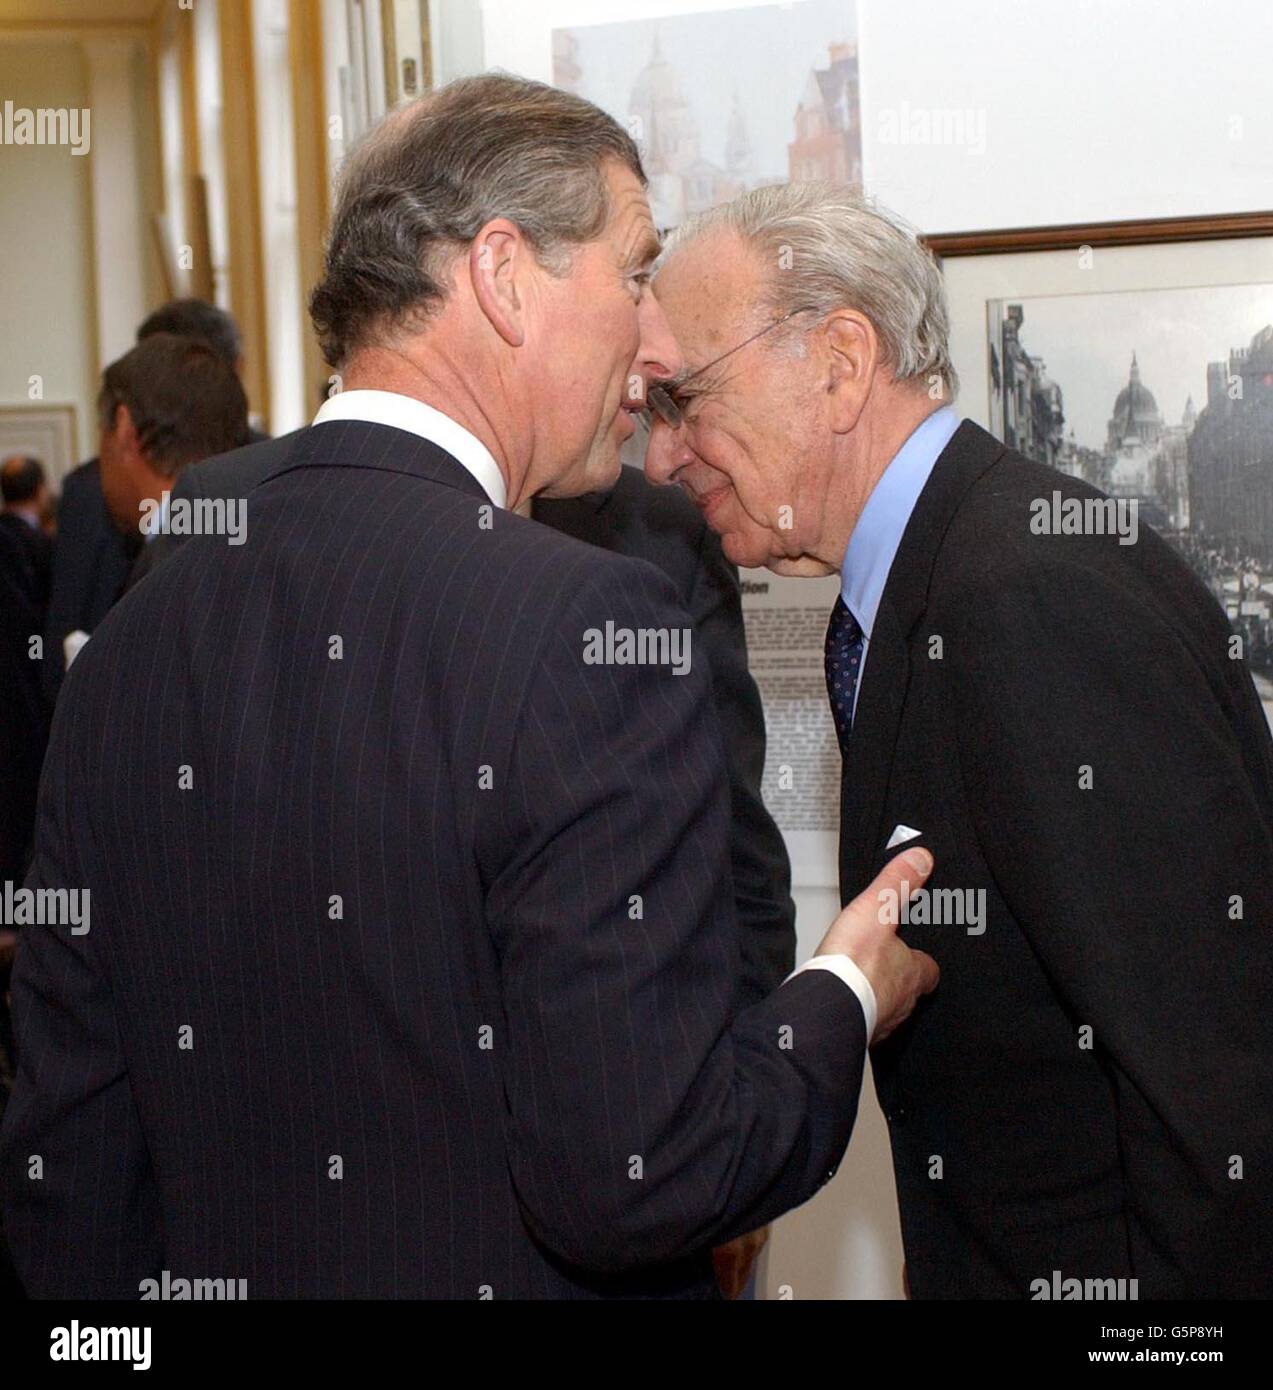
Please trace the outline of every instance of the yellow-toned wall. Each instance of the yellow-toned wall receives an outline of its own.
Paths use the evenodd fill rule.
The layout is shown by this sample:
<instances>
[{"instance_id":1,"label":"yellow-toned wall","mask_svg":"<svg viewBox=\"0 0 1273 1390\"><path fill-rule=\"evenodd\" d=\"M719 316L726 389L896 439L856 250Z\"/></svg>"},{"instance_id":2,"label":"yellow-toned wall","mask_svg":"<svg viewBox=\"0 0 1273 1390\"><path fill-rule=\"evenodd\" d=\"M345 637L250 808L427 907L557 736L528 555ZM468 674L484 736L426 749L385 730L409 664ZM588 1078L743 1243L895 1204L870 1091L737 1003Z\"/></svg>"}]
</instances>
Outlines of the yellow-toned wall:
<instances>
[{"instance_id":1,"label":"yellow-toned wall","mask_svg":"<svg viewBox=\"0 0 1273 1390\"><path fill-rule=\"evenodd\" d=\"M0 405L31 404L27 383L33 374L43 378L44 404L71 403L76 406L79 455L91 453L96 370L96 326L91 227L89 155L75 156L68 147L0 145L0 365ZM0 43L0 93L16 107L83 108L87 103L87 78L80 48L72 42Z\"/></svg>"}]
</instances>

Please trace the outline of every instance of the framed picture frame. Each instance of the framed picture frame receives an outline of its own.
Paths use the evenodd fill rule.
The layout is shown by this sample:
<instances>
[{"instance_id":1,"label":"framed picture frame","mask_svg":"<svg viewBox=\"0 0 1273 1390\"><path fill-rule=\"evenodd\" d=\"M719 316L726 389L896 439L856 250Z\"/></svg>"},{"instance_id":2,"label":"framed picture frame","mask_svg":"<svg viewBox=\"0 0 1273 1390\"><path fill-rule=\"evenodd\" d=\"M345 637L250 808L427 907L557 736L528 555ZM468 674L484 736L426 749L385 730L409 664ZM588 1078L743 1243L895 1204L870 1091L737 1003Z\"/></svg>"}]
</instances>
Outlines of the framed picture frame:
<instances>
[{"instance_id":1,"label":"framed picture frame","mask_svg":"<svg viewBox=\"0 0 1273 1390\"><path fill-rule=\"evenodd\" d=\"M1086 295L1143 296L1140 306L1128 300L1087 301L1092 330L1107 342L1100 311L1103 306L1113 313L1148 306L1153 295L1173 291L1250 287L1254 293L1273 283L1273 211L1217 216L991 230L934 235L923 238L942 266L949 306L951 355L961 382L960 405L962 412L1032 457L1055 464L1057 458L1043 454L1028 431L1014 430L1010 410L1002 404L1013 383L1005 382L1003 328L1009 306L1020 302L1023 319L1032 300L1070 300L1074 327L1086 317L1077 301ZM1045 348L1056 346L1058 327L1031 341L1032 325L1016 322L1016 364L1029 376L1029 359L1042 359L1043 376L1065 396L1059 368L1049 370ZM1160 302L1176 326L1191 306ZM1268 316L1256 306L1254 317L1265 317L1244 344L1228 344L1224 351L1248 346ZM1136 314L1141 330L1156 338L1152 317ZM1206 383L1204 372L1194 403L1200 409ZM1135 344L1127 344L1127 376ZM1035 412L1046 422L1047 413L1035 401ZM1037 304L1036 309L1054 312L1059 306Z\"/></svg>"},{"instance_id":2,"label":"framed picture frame","mask_svg":"<svg viewBox=\"0 0 1273 1390\"><path fill-rule=\"evenodd\" d=\"M61 479L78 463L77 448L76 407L72 404L0 405L0 460L16 454L34 456L42 462L51 488L60 489Z\"/></svg>"},{"instance_id":3,"label":"framed picture frame","mask_svg":"<svg viewBox=\"0 0 1273 1390\"><path fill-rule=\"evenodd\" d=\"M1273 211L1218 215L1017 228L929 235L923 239L938 258L1076 249L1083 247L1142 246L1154 244L1233 239L1273 235Z\"/></svg>"},{"instance_id":4,"label":"framed picture frame","mask_svg":"<svg viewBox=\"0 0 1273 1390\"><path fill-rule=\"evenodd\" d=\"M1273 721L1273 217L1271 213L967 233L925 238L940 261L947 288L952 362L960 379L959 410L1021 453L1134 503L1139 520L1180 548L1245 639Z\"/></svg>"}]
</instances>

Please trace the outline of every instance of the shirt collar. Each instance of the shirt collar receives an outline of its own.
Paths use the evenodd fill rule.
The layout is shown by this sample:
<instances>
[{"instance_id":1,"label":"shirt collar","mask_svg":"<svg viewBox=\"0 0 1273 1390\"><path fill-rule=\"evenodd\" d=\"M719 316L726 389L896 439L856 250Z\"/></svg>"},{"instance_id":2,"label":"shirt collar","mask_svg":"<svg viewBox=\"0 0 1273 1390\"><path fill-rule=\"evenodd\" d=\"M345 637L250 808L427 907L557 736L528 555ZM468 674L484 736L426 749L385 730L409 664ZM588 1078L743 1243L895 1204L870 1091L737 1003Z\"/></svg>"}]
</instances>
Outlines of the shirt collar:
<instances>
[{"instance_id":1,"label":"shirt collar","mask_svg":"<svg viewBox=\"0 0 1273 1390\"><path fill-rule=\"evenodd\" d=\"M371 389L360 389L336 393L325 401L314 417L313 425L340 420L354 420L380 424L418 435L450 454L476 479L493 503L503 509L507 504L507 488L505 480L492 454L479 439L449 416L417 399L394 392Z\"/></svg>"},{"instance_id":2,"label":"shirt collar","mask_svg":"<svg viewBox=\"0 0 1273 1390\"><path fill-rule=\"evenodd\" d=\"M869 640L891 567L912 512L938 458L959 426L960 418L953 408L945 405L925 418L904 442L873 489L850 538L842 566L842 598Z\"/></svg>"}]
</instances>

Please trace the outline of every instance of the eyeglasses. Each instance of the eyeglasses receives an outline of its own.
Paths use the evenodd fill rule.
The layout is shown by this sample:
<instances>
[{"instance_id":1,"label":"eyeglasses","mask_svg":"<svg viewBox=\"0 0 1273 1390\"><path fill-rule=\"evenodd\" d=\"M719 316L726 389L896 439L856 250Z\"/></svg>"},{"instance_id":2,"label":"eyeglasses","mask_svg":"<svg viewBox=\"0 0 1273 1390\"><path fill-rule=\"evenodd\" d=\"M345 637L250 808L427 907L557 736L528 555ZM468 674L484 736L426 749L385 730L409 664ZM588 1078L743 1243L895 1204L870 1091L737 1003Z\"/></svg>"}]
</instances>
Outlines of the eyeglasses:
<instances>
[{"instance_id":1,"label":"eyeglasses","mask_svg":"<svg viewBox=\"0 0 1273 1390\"><path fill-rule=\"evenodd\" d=\"M797 308L769 324L726 352L699 369L672 388L660 382L650 386L646 393L647 417L651 409L666 424L673 429L679 428L684 419L682 407L675 397L675 392L753 342L761 338L797 315L815 309L814 304Z\"/></svg>"}]
</instances>

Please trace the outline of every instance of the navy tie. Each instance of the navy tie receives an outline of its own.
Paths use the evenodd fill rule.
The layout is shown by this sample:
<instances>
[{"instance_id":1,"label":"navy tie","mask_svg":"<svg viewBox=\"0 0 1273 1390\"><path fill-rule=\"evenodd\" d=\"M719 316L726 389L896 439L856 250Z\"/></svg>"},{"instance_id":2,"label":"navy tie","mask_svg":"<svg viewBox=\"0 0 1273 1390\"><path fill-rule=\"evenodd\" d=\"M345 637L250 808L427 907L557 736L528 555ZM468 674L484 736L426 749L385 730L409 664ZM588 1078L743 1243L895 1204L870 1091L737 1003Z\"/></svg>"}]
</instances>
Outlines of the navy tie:
<instances>
[{"instance_id":1,"label":"navy tie","mask_svg":"<svg viewBox=\"0 0 1273 1390\"><path fill-rule=\"evenodd\" d=\"M864 646L862 629L845 604L842 597L837 597L828 627L825 646L825 670L829 697L840 747L842 751L847 747L851 728L855 694Z\"/></svg>"}]
</instances>

